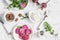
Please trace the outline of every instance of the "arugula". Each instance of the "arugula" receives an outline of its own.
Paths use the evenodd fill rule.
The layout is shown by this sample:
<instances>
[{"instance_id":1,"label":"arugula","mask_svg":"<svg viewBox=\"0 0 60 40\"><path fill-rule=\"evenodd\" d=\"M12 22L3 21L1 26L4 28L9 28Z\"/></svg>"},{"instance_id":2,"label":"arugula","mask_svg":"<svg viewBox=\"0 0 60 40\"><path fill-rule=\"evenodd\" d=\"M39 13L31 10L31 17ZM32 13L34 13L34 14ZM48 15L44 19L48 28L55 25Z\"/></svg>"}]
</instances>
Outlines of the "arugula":
<instances>
[{"instance_id":1,"label":"arugula","mask_svg":"<svg viewBox=\"0 0 60 40\"><path fill-rule=\"evenodd\" d=\"M14 8L15 7L21 9L23 8L20 7L20 3L24 3L27 4L28 2L28 0L11 0L12 3L8 6L8 10L10 8Z\"/></svg>"},{"instance_id":2,"label":"arugula","mask_svg":"<svg viewBox=\"0 0 60 40\"><path fill-rule=\"evenodd\" d=\"M48 22L44 22L45 31L48 32L49 30L50 34L54 35L52 34L54 34L54 29L53 31L51 26Z\"/></svg>"},{"instance_id":3,"label":"arugula","mask_svg":"<svg viewBox=\"0 0 60 40\"><path fill-rule=\"evenodd\" d=\"M26 18L29 18L27 14L24 15L26 16L22 16L21 20L22 18L22 20Z\"/></svg>"}]
</instances>

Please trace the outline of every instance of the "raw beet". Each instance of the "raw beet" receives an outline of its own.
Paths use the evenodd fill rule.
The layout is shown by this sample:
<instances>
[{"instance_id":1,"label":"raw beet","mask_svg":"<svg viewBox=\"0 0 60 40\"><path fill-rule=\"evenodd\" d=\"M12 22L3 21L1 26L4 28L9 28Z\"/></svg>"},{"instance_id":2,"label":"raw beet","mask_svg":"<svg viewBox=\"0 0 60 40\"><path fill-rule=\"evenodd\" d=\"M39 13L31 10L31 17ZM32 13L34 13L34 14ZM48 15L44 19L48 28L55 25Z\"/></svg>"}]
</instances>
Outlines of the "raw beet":
<instances>
[{"instance_id":1,"label":"raw beet","mask_svg":"<svg viewBox=\"0 0 60 40\"><path fill-rule=\"evenodd\" d=\"M35 3L37 3L39 1L37 0L31 0Z\"/></svg>"},{"instance_id":2,"label":"raw beet","mask_svg":"<svg viewBox=\"0 0 60 40\"><path fill-rule=\"evenodd\" d=\"M20 30L20 28L16 28L15 32L18 34L19 34Z\"/></svg>"},{"instance_id":3,"label":"raw beet","mask_svg":"<svg viewBox=\"0 0 60 40\"><path fill-rule=\"evenodd\" d=\"M27 25L23 25L22 28L26 30L27 28L28 30L28 26Z\"/></svg>"},{"instance_id":4,"label":"raw beet","mask_svg":"<svg viewBox=\"0 0 60 40\"><path fill-rule=\"evenodd\" d=\"M32 32L32 30L28 29L25 31L26 35L30 35Z\"/></svg>"},{"instance_id":5,"label":"raw beet","mask_svg":"<svg viewBox=\"0 0 60 40\"><path fill-rule=\"evenodd\" d=\"M18 34L20 39L24 40L28 40L29 38L29 36L32 32L32 30L27 27L29 26L26 25L24 25L20 28L16 28L15 32Z\"/></svg>"},{"instance_id":6,"label":"raw beet","mask_svg":"<svg viewBox=\"0 0 60 40\"><path fill-rule=\"evenodd\" d=\"M41 9L42 9L47 7L47 3L42 3L41 5Z\"/></svg>"},{"instance_id":7,"label":"raw beet","mask_svg":"<svg viewBox=\"0 0 60 40\"><path fill-rule=\"evenodd\" d=\"M22 3L20 4L21 8L25 8L26 6L26 4L24 3Z\"/></svg>"}]
</instances>

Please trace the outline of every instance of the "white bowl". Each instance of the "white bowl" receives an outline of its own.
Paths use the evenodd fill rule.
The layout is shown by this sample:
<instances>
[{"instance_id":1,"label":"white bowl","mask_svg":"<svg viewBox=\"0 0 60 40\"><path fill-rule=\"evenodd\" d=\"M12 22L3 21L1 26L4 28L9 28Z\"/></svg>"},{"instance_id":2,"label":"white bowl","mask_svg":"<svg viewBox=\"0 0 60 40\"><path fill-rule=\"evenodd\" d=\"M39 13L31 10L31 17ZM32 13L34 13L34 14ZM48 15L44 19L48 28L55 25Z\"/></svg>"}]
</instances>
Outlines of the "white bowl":
<instances>
[{"instance_id":1,"label":"white bowl","mask_svg":"<svg viewBox=\"0 0 60 40\"><path fill-rule=\"evenodd\" d=\"M24 22L20 22L18 23L16 24L18 25L15 25L12 31L13 31L13 35L15 40L23 40L21 39L20 39L18 34L15 33L15 31L17 27L17 26L21 26L26 24L31 30L31 27L27 24ZM31 36L30 34L29 40L30 40Z\"/></svg>"},{"instance_id":2,"label":"white bowl","mask_svg":"<svg viewBox=\"0 0 60 40\"><path fill-rule=\"evenodd\" d=\"M39 22L43 20L43 14L41 10L39 8L38 10L34 10L29 12L29 18L31 22Z\"/></svg>"},{"instance_id":3,"label":"white bowl","mask_svg":"<svg viewBox=\"0 0 60 40\"><path fill-rule=\"evenodd\" d=\"M8 5L7 7L12 3L11 0L5 0ZM17 7L13 7L12 9L18 9L19 10ZM28 3L27 4L25 8L27 7ZM30 2L28 0L26 1ZM23 7L23 9L24 9L24 8Z\"/></svg>"},{"instance_id":4,"label":"white bowl","mask_svg":"<svg viewBox=\"0 0 60 40\"><path fill-rule=\"evenodd\" d=\"M15 19L15 14L11 11L5 11L4 16L3 14L4 18L3 18L6 23L12 23ZM7 21L6 16L6 14L10 14L10 12L14 15L14 19L11 21Z\"/></svg>"}]
</instances>

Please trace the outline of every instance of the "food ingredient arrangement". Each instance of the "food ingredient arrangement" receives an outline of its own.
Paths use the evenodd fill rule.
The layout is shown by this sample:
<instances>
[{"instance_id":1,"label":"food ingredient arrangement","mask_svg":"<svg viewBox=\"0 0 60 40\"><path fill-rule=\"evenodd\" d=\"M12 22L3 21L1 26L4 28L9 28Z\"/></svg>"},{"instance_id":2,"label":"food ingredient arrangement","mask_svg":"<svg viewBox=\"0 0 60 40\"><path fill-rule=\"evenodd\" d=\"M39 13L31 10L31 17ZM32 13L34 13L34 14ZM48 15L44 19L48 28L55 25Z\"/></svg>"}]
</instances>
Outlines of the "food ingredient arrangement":
<instances>
[{"instance_id":1,"label":"food ingredient arrangement","mask_svg":"<svg viewBox=\"0 0 60 40\"><path fill-rule=\"evenodd\" d=\"M43 23L43 21L45 21L43 25L44 25L44 30L43 30L42 31L40 30L41 28L40 28L37 30L36 36L37 34L40 34L38 36L40 35L43 36L45 32L49 32L51 35L53 35L53 36L57 36L57 34L55 33L55 31L52 27L47 21L45 21L45 18L49 16L46 14L48 12L44 11L43 13L40 12L40 10L43 11L44 8L47 8L48 5L47 4L50 0L47 1L47 2L39 3L38 0L32 0L33 3L36 3L36 6L38 5L39 6L39 10L37 11L38 10L30 11L30 12L26 13L23 15L24 14L19 12L19 13L17 13L18 15L16 15L16 16L18 16L18 17L15 17L15 13L9 12L4 15L5 21L9 22L9 23L13 22L13 21L17 23L20 17L20 20L23 20L26 19L26 18L29 19L29 21L31 21L32 23L37 23L40 22L40 24L38 25L36 29L41 26L40 26ZM21 40L29 40L31 36L31 34L33 34L33 30L30 28L31 27L25 24L21 26L19 25L19 26L16 26L16 28L14 32L18 35L18 38L20 38ZM24 9L27 6L28 3L28 0L11 0L11 4L7 7L7 9L11 9L12 8ZM5 22L1 20L1 22ZM13 34L12 36L14 40ZM4 26L4 29L6 30ZM43 16L41 14L43 14ZM7 33L8 35L10 35ZM34 26L33 26L34 27ZM14 27L13 27L14 28ZM13 31L13 30L12 30ZM45 32L44 31L45 31ZM12 33L11 33L12 34Z\"/></svg>"}]
</instances>

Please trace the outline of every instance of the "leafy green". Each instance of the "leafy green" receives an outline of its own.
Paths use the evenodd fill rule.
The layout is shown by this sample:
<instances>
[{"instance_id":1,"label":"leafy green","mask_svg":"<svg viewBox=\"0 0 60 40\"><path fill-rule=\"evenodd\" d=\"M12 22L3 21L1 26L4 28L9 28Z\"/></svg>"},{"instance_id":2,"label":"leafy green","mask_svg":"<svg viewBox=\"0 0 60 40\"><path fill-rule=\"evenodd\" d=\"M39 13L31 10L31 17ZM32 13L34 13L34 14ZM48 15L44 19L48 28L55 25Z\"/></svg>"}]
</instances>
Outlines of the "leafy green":
<instances>
[{"instance_id":1,"label":"leafy green","mask_svg":"<svg viewBox=\"0 0 60 40\"><path fill-rule=\"evenodd\" d=\"M50 33L50 34L54 34L54 30L53 29Z\"/></svg>"},{"instance_id":2,"label":"leafy green","mask_svg":"<svg viewBox=\"0 0 60 40\"><path fill-rule=\"evenodd\" d=\"M11 0L12 3L8 6L8 8L12 8L16 7L17 8L22 9L20 6L21 3L23 3L27 4L28 2L28 0Z\"/></svg>"},{"instance_id":3,"label":"leafy green","mask_svg":"<svg viewBox=\"0 0 60 40\"><path fill-rule=\"evenodd\" d=\"M49 23L48 25L48 22L44 22L44 27L46 32L49 31L51 33L49 34L54 34L54 30L52 30L52 28Z\"/></svg>"},{"instance_id":4,"label":"leafy green","mask_svg":"<svg viewBox=\"0 0 60 40\"><path fill-rule=\"evenodd\" d=\"M16 27L20 28L23 27L19 25Z\"/></svg>"},{"instance_id":5,"label":"leafy green","mask_svg":"<svg viewBox=\"0 0 60 40\"><path fill-rule=\"evenodd\" d=\"M26 13L24 17L23 15L21 19L22 19L22 20L26 18L29 18Z\"/></svg>"}]
</instances>

